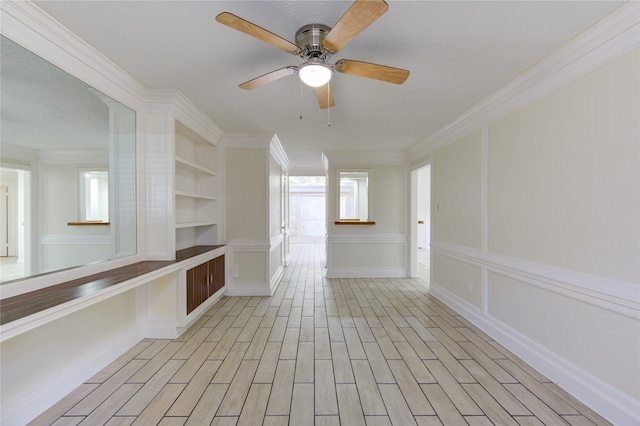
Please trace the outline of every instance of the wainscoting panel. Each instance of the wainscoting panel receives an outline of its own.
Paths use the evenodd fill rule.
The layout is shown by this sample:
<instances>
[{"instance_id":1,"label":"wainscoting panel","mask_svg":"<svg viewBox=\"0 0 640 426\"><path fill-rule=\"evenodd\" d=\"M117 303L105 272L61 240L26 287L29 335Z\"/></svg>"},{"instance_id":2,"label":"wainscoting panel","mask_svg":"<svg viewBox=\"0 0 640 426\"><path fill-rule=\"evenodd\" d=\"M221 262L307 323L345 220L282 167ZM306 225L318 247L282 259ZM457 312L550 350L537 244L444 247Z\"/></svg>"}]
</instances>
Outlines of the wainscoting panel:
<instances>
[{"instance_id":1,"label":"wainscoting panel","mask_svg":"<svg viewBox=\"0 0 640 426\"><path fill-rule=\"evenodd\" d=\"M637 421L639 390L628 377L640 377L640 348L638 342L628 337L640 335L640 327L637 317L639 299L629 284L531 263L440 242L432 242L434 269L430 292L454 309L583 402L595 408L608 419L620 424L632 424ZM481 278L479 300L469 297L467 278L471 271Z\"/></svg>"},{"instance_id":2,"label":"wainscoting panel","mask_svg":"<svg viewBox=\"0 0 640 426\"><path fill-rule=\"evenodd\" d=\"M328 259L327 278L368 278L407 277L407 235L386 235L382 234L362 235L350 235L343 234L331 236L328 241Z\"/></svg>"}]
</instances>

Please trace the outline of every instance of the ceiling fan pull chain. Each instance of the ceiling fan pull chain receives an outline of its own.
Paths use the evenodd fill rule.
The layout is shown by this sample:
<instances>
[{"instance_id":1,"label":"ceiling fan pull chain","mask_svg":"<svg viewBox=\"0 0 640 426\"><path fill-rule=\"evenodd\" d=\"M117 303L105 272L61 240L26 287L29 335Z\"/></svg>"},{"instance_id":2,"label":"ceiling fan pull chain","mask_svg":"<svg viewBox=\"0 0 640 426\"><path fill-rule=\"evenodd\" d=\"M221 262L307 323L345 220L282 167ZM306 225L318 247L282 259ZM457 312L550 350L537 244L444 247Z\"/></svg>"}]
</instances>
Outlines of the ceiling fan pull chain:
<instances>
[{"instance_id":1,"label":"ceiling fan pull chain","mask_svg":"<svg viewBox=\"0 0 640 426\"><path fill-rule=\"evenodd\" d=\"M330 84L329 82L326 84L327 88L327 106L328 104L327 111L327 127L329 127L331 126L330 117Z\"/></svg>"},{"instance_id":2,"label":"ceiling fan pull chain","mask_svg":"<svg viewBox=\"0 0 640 426\"><path fill-rule=\"evenodd\" d=\"M299 114L299 119L301 120L303 119L302 108L302 100L303 84L301 80L300 81L300 95Z\"/></svg>"}]
</instances>

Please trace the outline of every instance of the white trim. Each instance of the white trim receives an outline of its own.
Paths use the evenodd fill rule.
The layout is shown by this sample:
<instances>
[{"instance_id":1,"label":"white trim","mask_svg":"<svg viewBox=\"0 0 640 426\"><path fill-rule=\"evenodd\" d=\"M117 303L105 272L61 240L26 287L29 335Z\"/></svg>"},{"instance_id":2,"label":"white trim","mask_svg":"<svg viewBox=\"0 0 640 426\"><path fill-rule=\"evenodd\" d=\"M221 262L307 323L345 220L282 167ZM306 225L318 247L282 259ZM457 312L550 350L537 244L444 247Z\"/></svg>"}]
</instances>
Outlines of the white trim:
<instances>
[{"instance_id":1,"label":"white trim","mask_svg":"<svg viewBox=\"0 0 640 426\"><path fill-rule=\"evenodd\" d=\"M41 246L60 245L105 245L110 246L111 242L110 236L75 235L59 234L53 235L45 235L40 237L39 242Z\"/></svg>"},{"instance_id":2,"label":"white trim","mask_svg":"<svg viewBox=\"0 0 640 426\"><path fill-rule=\"evenodd\" d=\"M144 130L143 144L145 148L140 156L145 165L145 172L139 193L144 193L146 202L141 216L145 218L144 234L146 238L144 242L144 255L146 260L166 260L174 258L176 249L175 217L175 163L174 159L175 151L175 119L170 110L155 107L145 109L143 118Z\"/></svg>"},{"instance_id":3,"label":"white trim","mask_svg":"<svg viewBox=\"0 0 640 426\"><path fill-rule=\"evenodd\" d=\"M278 248L278 246L282 245L284 241L284 234L280 233L282 234L277 234L270 239L270 250L274 250L274 249Z\"/></svg>"},{"instance_id":4,"label":"white trim","mask_svg":"<svg viewBox=\"0 0 640 426\"><path fill-rule=\"evenodd\" d=\"M327 269L326 274L326 278L390 278L407 277L407 272L405 267L373 267L369 266L367 267L332 267Z\"/></svg>"},{"instance_id":5,"label":"white trim","mask_svg":"<svg viewBox=\"0 0 640 426\"><path fill-rule=\"evenodd\" d=\"M273 277L271 277L270 282L270 292L269 296L272 296L276 291L284 275L284 267L280 265L277 270Z\"/></svg>"},{"instance_id":6,"label":"white trim","mask_svg":"<svg viewBox=\"0 0 640 426\"><path fill-rule=\"evenodd\" d=\"M405 234L334 234L336 233L328 235L327 243L332 244L403 244L408 242L408 236Z\"/></svg>"},{"instance_id":7,"label":"white trim","mask_svg":"<svg viewBox=\"0 0 640 426\"><path fill-rule=\"evenodd\" d=\"M640 311L640 295L636 284L606 278L514 258L493 253L483 253L478 250L439 241L431 241L431 254L439 254L465 262L518 280L537 287L632 318L637 319Z\"/></svg>"},{"instance_id":8,"label":"white trim","mask_svg":"<svg viewBox=\"0 0 640 426\"><path fill-rule=\"evenodd\" d=\"M144 96L144 100L148 106L153 107L159 106L164 109L170 105L176 120L180 122L185 126L216 147L225 132L214 122L188 98L180 91L175 89L147 89Z\"/></svg>"},{"instance_id":9,"label":"white trim","mask_svg":"<svg viewBox=\"0 0 640 426\"><path fill-rule=\"evenodd\" d=\"M405 165L407 162L407 158L404 153L392 152L372 152L330 151L322 153L325 164L330 163L334 166L344 166L348 167L354 165L364 165L368 166L373 165Z\"/></svg>"},{"instance_id":10,"label":"white trim","mask_svg":"<svg viewBox=\"0 0 640 426\"><path fill-rule=\"evenodd\" d=\"M2 399L2 418L0 423L8 425L26 424L59 401L60 397L71 392L91 377L100 371L144 338L137 326L129 329L103 344L65 369L57 371L54 376L43 380L36 388L31 387L22 394L13 396L11 400Z\"/></svg>"},{"instance_id":11,"label":"white trim","mask_svg":"<svg viewBox=\"0 0 640 426\"><path fill-rule=\"evenodd\" d=\"M270 145L270 153L275 159L284 171L287 174L290 168L290 163L288 157L281 144L277 135L273 135Z\"/></svg>"},{"instance_id":12,"label":"white trim","mask_svg":"<svg viewBox=\"0 0 640 426\"><path fill-rule=\"evenodd\" d=\"M488 97L405 152L410 161L416 161L443 146L454 141L479 128L485 123L489 123L557 89L640 45L639 22L640 1L630 1L622 7L563 47L541 61Z\"/></svg>"},{"instance_id":13,"label":"white trim","mask_svg":"<svg viewBox=\"0 0 640 426\"><path fill-rule=\"evenodd\" d=\"M233 283L227 287L226 294L228 296L255 296L268 297L272 295L272 289L270 285L262 284L237 284Z\"/></svg>"},{"instance_id":14,"label":"white trim","mask_svg":"<svg viewBox=\"0 0 640 426\"><path fill-rule=\"evenodd\" d=\"M100 91L106 94L113 99L126 105L135 105L139 108L147 90L143 85L129 75L99 52L55 20L31 1L2 1L0 5L2 22L1 26L2 34L48 61Z\"/></svg>"},{"instance_id":15,"label":"white trim","mask_svg":"<svg viewBox=\"0 0 640 426\"><path fill-rule=\"evenodd\" d=\"M558 385L569 392L580 401L598 411L599 414L616 424L625 425L636 424L640 414L640 408L636 400L567 360L550 351L525 335L511 328L506 324L482 312L477 308L458 296L450 292L444 287L432 281L429 293L462 315L501 344L548 377L554 378Z\"/></svg>"},{"instance_id":16,"label":"white trim","mask_svg":"<svg viewBox=\"0 0 640 426\"><path fill-rule=\"evenodd\" d=\"M269 133L225 133L221 140L221 145L225 148L260 148L269 149L270 144L274 135Z\"/></svg>"}]
</instances>

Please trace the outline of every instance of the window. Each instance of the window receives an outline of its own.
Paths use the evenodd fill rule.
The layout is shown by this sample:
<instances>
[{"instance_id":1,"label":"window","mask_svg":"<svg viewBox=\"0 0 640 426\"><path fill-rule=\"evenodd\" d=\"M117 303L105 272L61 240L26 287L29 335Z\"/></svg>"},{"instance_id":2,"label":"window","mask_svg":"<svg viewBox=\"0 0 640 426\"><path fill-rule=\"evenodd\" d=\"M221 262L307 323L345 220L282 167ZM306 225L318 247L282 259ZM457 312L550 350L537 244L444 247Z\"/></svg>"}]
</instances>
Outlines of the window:
<instances>
[{"instance_id":1,"label":"window","mask_svg":"<svg viewBox=\"0 0 640 426\"><path fill-rule=\"evenodd\" d=\"M338 195L338 223L354 223L371 224L369 217L370 209L369 182L370 172L367 170L339 170L338 175L339 188Z\"/></svg>"}]
</instances>

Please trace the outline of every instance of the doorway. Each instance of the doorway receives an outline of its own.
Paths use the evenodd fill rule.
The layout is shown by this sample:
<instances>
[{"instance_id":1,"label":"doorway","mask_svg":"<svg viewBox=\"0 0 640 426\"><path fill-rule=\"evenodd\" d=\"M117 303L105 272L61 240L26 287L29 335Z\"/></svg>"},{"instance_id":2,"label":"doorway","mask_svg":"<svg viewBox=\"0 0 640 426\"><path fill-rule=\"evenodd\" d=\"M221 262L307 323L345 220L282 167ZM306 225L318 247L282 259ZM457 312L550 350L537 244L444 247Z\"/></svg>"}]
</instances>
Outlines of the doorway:
<instances>
[{"instance_id":1,"label":"doorway","mask_svg":"<svg viewBox=\"0 0 640 426\"><path fill-rule=\"evenodd\" d=\"M325 210L326 200L325 176L291 176L289 179L289 223L292 243L299 242L307 242L324 243L326 232Z\"/></svg>"},{"instance_id":2,"label":"doorway","mask_svg":"<svg viewBox=\"0 0 640 426\"><path fill-rule=\"evenodd\" d=\"M29 211L28 206L29 171L25 170L1 167L0 172L0 260L1 266L0 283L24 277L29 274L29 263L25 255L28 251L26 234L30 231L24 226L29 222L26 217Z\"/></svg>"},{"instance_id":3,"label":"doorway","mask_svg":"<svg viewBox=\"0 0 640 426\"><path fill-rule=\"evenodd\" d=\"M430 252L431 230L431 174L430 165L427 165L411 172L412 203L411 208L411 216L412 224L411 231L412 235L411 253L411 267L410 276L425 280L427 283L430 282Z\"/></svg>"}]
</instances>

